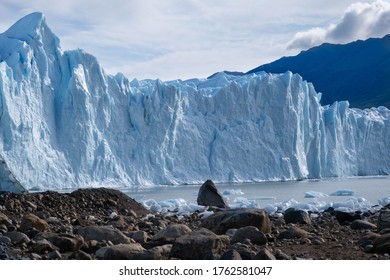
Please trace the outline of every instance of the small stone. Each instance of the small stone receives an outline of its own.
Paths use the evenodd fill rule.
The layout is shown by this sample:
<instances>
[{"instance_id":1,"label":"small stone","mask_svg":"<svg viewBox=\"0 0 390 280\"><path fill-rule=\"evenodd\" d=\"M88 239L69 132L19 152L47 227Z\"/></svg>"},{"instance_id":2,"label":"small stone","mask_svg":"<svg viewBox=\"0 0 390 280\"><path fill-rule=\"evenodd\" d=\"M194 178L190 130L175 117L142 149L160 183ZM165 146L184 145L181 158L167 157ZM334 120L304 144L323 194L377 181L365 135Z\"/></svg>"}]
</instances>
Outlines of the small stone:
<instances>
[{"instance_id":1,"label":"small stone","mask_svg":"<svg viewBox=\"0 0 390 280\"><path fill-rule=\"evenodd\" d=\"M325 241L322 237L316 236L312 238L311 243L314 245L320 245L325 243Z\"/></svg>"}]
</instances>

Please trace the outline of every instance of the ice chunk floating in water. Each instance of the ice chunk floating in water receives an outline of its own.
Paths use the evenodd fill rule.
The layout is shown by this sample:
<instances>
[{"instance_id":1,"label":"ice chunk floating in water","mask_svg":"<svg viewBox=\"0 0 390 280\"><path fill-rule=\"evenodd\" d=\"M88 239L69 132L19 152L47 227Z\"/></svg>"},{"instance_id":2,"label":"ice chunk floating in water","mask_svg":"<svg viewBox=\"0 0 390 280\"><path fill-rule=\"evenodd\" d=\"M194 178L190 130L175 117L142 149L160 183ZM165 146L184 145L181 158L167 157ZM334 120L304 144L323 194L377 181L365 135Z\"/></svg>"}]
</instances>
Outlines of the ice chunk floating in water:
<instances>
[{"instance_id":1,"label":"ice chunk floating in water","mask_svg":"<svg viewBox=\"0 0 390 280\"><path fill-rule=\"evenodd\" d=\"M330 194L332 196L351 196L355 193L354 192L353 190L345 189L340 189L342 190L338 190Z\"/></svg>"},{"instance_id":2,"label":"ice chunk floating in water","mask_svg":"<svg viewBox=\"0 0 390 280\"><path fill-rule=\"evenodd\" d=\"M337 102L330 106L322 107L320 103L321 94L315 92L314 86L289 72L282 74L261 73L239 76L220 73L209 79L178 80L166 82L156 80L130 81L121 74L113 76L106 74L95 57L80 50L62 51L59 40L48 26L42 13L34 13L22 19L0 36L0 157L4 162L0 167L0 189L20 190L20 185L29 190L61 189L94 186L162 185L200 183L210 177L215 182L248 182L378 174L390 174L390 111L383 107L364 110L350 109L347 102Z\"/></svg>"}]
</instances>

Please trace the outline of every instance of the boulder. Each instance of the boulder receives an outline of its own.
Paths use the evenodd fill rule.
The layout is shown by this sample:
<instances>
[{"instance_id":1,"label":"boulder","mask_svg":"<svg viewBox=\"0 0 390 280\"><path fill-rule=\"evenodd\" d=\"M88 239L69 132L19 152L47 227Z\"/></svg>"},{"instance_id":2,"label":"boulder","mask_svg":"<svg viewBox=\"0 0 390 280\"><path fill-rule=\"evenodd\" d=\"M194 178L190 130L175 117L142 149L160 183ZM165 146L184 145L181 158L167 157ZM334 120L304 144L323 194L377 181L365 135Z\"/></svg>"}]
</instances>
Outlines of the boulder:
<instances>
[{"instance_id":1,"label":"boulder","mask_svg":"<svg viewBox=\"0 0 390 280\"><path fill-rule=\"evenodd\" d=\"M344 225L342 224L353 222L354 220L361 219L361 215L359 213L355 213L339 211L334 211L334 214L336 218L340 225Z\"/></svg>"},{"instance_id":2,"label":"boulder","mask_svg":"<svg viewBox=\"0 0 390 280\"><path fill-rule=\"evenodd\" d=\"M26 244L30 242L30 238L25 234L21 232L15 231L10 231L12 232L7 232L2 235L5 236L11 239L11 242L16 245L21 245L19 244L25 243Z\"/></svg>"},{"instance_id":3,"label":"boulder","mask_svg":"<svg viewBox=\"0 0 390 280\"><path fill-rule=\"evenodd\" d=\"M12 220L8 218L5 214L1 213L0 214L0 224L4 224L7 228L11 226L12 226Z\"/></svg>"},{"instance_id":4,"label":"boulder","mask_svg":"<svg viewBox=\"0 0 390 280\"><path fill-rule=\"evenodd\" d=\"M25 232L31 229L35 229L39 231L46 231L50 228L49 227L48 223L44 220L40 218L35 215L30 213L23 216L21 222L20 227L20 231Z\"/></svg>"},{"instance_id":5,"label":"boulder","mask_svg":"<svg viewBox=\"0 0 390 280\"><path fill-rule=\"evenodd\" d=\"M232 237L231 243L235 243L239 242L241 243L245 243L245 240L249 240L252 244L261 245L262 245L267 243L267 239L264 233L260 231L259 230L259 229L253 226L249 226L238 229Z\"/></svg>"},{"instance_id":6,"label":"boulder","mask_svg":"<svg viewBox=\"0 0 390 280\"><path fill-rule=\"evenodd\" d=\"M49 241L58 248L61 253L69 252L73 252L78 250L83 246L84 242L84 240L82 236L78 235L67 234L47 233L40 233L33 239L38 241L41 239L45 239Z\"/></svg>"},{"instance_id":7,"label":"boulder","mask_svg":"<svg viewBox=\"0 0 390 280\"><path fill-rule=\"evenodd\" d=\"M364 229L370 229L370 230L378 228L377 227L377 226L365 220L361 220L357 219L359 220L355 220L350 224L351 229L357 230Z\"/></svg>"},{"instance_id":8,"label":"boulder","mask_svg":"<svg viewBox=\"0 0 390 280\"><path fill-rule=\"evenodd\" d=\"M127 244L131 243L131 241L129 237L125 236L122 232L117 229L110 226L87 226L89 227L77 228L72 232L75 234L81 235L85 240L110 241L114 244L121 244L119 243Z\"/></svg>"},{"instance_id":9,"label":"boulder","mask_svg":"<svg viewBox=\"0 0 390 280\"><path fill-rule=\"evenodd\" d=\"M219 255L225 250L229 243L229 237L224 235L217 235L211 231L204 228L191 232L176 239L173 244L170 255L171 258L177 258L185 260L196 260L215 259L219 259Z\"/></svg>"},{"instance_id":10,"label":"boulder","mask_svg":"<svg viewBox=\"0 0 390 280\"><path fill-rule=\"evenodd\" d=\"M247 208L242 208L240 209L229 209L217 212L204 219L200 226L210 230L217 234L224 234L227 230L236 228L236 229L248 226L253 226L257 228L264 233L270 233L271 229L271 225L270 220L268 215L265 211L261 209Z\"/></svg>"},{"instance_id":11,"label":"boulder","mask_svg":"<svg viewBox=\"0 0 390 280\"><path fill-rule=\"evenodd\" d=\"M306 211L300 210L296 210L292 208L290 208L285 211L284 218L286 224L291 223L298 224L311 224L311 219L309 215Z\"/></svg>"},{"instance_id":12,"label":"boulder","mask_svg":"<svg viewBox=\"0 0 390 280\"><path fill-rule=\"evenodd\" d=\"M220 194L212 180L207 180L207 181L203 183L203 184L199 190L197 200L198 205L207 206L214 206L222 208L228 208L228 205L222 195Z\"/></svg>"},{"instance_id":13,"label":"boulder","mask_svg":"<svg viewBox=\"0 0 390 280\"><path fill-rule=\"evenodd\" d=\"M387 228L390 228L390 209L388 208L382 208L380 211L377 224L378 226L378 231L380 231Z\"/></svg>"},{"instance_id":14,"label":"boulder","mask_svg":"<svg viewBox=\"0 0 390 280\"><path fill-rule=\"evenodd\" d=\"M140 244L136 243L131 243L133 244L119 244L108 247L104 247L99 250L96 252L96 256L102 259L107 260L131 260L136 259L137 255L144 252L145 250Z\"/></svg>"},{"instance_id":15,"label":"boulder","mask_svg":"<svg viewBox=\"0 0 390 280\"><path fill-rule=\"evenodd\" d=\"M294 226L293 226L280 233L279 232L278 239L288 239L303 238L307 238L309 234L308 232L298 227Z\"/></svg>"},{"instance_id":16,"label":"boulder","mask_svg":"<svg viewBox=\"0 0 390 280\"><path fill-rule=\"evenodd\" d=\"M187 225L181 224L171 224L166 227L158 232L157 234L152 237L152 240L157 240L172 241L177 238L184 235L189 233L192 231Z\"/></svg>"},{"instance_id":17,"label":"boulder","mask_svg":"<svg viewBox=\"0 0 390 280\"><path fill-rule=\"evenodd\" d=\"M374 242L372 250L373 252L382 253L380 254L390 253L390 233L388 233L377 237L374 241Z\"/></svg>"}]
</instances>

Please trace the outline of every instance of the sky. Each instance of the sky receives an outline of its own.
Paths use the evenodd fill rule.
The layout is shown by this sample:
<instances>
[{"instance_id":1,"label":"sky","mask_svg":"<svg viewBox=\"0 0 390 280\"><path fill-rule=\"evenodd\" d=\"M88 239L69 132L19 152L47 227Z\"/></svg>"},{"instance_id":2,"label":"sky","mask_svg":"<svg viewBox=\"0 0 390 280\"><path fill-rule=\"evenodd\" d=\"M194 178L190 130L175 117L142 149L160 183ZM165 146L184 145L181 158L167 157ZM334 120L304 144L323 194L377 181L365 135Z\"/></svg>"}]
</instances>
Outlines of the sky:
<instances>
[{"instance_id":1,"label":"sky","mask_svg":"<svg viewBox=\"0 0 390 280\"><path fill-rule=\"evenodd\" d=\"M390 1L378 0L357 2L356 0L329 0L325 1L309 0L233 0L112 0L108 1L82 0L51 1L47 0L0 0L0 33L5 31L20 18L32 12L42 12L45 16L47 24L60 39L62 50L82 49L96 57L107 73L113 75L120 72L130 79L159 79L164 80L202 78L223 70L246 72L262 64L271 62L283 56L295 55L302 51L325 42L334 43L348 43L359 39L363 40L372 37L382 37L390 32Z\"/></svg>"}]
</instances>

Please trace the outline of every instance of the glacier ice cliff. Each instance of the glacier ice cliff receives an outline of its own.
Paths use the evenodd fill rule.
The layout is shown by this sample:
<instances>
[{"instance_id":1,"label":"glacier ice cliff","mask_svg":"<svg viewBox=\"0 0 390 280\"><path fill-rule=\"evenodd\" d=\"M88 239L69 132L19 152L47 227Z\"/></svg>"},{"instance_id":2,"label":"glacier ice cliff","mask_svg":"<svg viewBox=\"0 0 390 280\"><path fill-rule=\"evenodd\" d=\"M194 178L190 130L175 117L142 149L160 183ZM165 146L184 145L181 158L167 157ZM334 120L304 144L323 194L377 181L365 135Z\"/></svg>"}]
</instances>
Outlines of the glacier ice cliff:
<instances>
[{"instance_id":1,"label":"glacier ice cliff","mask_svg":"<svg viewBox=\"0 0 390 280\"><path fill-rule=\"evenodd\" d=\"M236 76L220 73L209 79L178 80L165 82L158 80L129 80L121 74L113 76L106 74L95 57L81 50L62 51L58 37L50 30L42 13L33 13L20 20L0 36L0 190L46 190L101 185L117 186L200 183L209 178L217 182L244 182L268 180L291 180L339 176L390 174L390 111L384 107L363 110L350 108L346 100L326 107L320 105L321 95L316 92L312 84L302 80L300 76L289 72L282 74L259 73L241 76Z\"/></svg>"}]
</instances>

